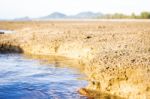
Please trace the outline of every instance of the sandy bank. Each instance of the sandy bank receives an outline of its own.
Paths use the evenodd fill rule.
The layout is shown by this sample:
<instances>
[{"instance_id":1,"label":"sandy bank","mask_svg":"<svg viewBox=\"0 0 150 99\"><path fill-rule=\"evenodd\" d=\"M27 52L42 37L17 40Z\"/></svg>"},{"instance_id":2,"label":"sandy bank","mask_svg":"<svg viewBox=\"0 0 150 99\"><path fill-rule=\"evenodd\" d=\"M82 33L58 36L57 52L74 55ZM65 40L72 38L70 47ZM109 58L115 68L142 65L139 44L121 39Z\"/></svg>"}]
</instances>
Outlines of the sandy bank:
<instances>
[{"instance_id":1,"label":"sandy bank","mask_svg":"<svg viewBox=\"0 0 150 99\"><path fill-rule=\"evenodd\" d=\"M112 95L126 98L135 99L146 99L150 98L150 46L150 22L135 22L137 21L129 22L118 22L92 21L87 22L85 21L81 22L71 21L55 21L57 22L52 21L44 22L0 22L0 28L3 29L15 30L17 32L14 34L10 34L0 35L0 52L7 50L9 52L10 48L15 49L15 50L11 52L18 52L16 51L22 52L27 54L38 55L48 55L63 56L79 60L79 64L80 63L85 66L84 71L88 78L90 83L87 87L88 90L99 93L101 92Z\"/></svg>"}]
</instances>

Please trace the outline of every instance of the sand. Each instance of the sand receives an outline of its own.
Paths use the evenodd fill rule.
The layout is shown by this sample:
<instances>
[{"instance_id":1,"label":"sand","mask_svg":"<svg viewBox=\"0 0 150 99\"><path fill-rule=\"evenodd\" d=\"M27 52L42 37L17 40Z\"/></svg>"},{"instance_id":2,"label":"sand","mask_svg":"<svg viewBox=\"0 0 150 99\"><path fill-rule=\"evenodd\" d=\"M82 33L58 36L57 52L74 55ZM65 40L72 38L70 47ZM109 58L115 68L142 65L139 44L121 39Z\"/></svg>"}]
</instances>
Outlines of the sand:
<instances>
[{"instance_id":1,"label":"sand","mask_svg":"<svg viewBox=\"0 0 150 99\"><path fill-rule=\"evenodd\" d=\"M88 93L88 96L97 98L101 98L101 93L105 93L107 98L117 98L142 99L150 99L150 37L150 21L143 20L137 21L126 21L109 21L105 20L101 21L85 21L87 20L81 21L60 21L41 21L19 22L0 22L0 29L5 30L12 30L16 33L8 34L0 34L0 52L18 52L23 53L28 55L49 56L57 56L66 57L71 59L78 60L78 64L84 67L82 71L86 74L89 82L88 86L79 92Z\"/></svg>"}]
</instances>

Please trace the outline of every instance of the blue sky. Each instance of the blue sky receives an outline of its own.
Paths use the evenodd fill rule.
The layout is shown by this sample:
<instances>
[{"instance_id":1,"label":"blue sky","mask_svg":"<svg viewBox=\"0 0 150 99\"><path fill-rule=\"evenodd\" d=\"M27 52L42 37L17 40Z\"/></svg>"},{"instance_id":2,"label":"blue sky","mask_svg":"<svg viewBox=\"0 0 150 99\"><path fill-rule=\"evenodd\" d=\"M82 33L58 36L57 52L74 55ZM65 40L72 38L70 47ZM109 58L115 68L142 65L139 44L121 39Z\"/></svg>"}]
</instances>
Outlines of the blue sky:
<instances>
[{"instance_id":1,"label":"blue sky","mask_svg":"<svg viewBox=\"0 0 150 99\"><path fill-rule=\"evenodd\" d=\"M37 17L44 16L56 11L64 13L68 15L75 14L84 11L89 11L107 13L112 13L119 12L127 14L134 12L138 14L142 11L150 11L150 0L0 0L0 19L10 19L18 17L22 17L26 16L33 17Z\"/></svg>"}]
</instances>

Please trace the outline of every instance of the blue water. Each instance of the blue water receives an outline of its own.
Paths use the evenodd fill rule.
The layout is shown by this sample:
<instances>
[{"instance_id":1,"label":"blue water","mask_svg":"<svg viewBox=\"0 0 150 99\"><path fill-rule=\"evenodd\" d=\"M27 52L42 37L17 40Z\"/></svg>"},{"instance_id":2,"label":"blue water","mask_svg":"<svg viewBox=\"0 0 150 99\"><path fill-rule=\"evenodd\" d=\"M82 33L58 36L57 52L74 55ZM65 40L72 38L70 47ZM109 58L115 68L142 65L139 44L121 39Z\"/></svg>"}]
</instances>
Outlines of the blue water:
<instances>
[{"instance_id":1,"label":"blue water","mask_svg":"<svg viewBox=\"0 0 150 99\"><path fill-rule=\"evenodd\" d=\"M80 95L77 91L80 87L85 87L87 84L87 82L83 80L78 79L84 76L77 71L77 70L70 68L55 66L55 64L44 64L42 63L38 60L24 58L22 55L18 54L0 54L0 99L86 99L86 97Z\"/></svg>"}]
</instances>

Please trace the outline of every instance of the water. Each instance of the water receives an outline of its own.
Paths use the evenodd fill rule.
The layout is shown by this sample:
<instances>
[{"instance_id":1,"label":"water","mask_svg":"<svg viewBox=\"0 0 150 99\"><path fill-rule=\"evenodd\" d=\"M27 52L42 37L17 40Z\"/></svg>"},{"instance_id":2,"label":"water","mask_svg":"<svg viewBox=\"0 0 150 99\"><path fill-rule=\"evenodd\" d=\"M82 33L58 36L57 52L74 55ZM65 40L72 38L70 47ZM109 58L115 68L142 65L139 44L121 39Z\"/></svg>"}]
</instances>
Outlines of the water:
<instances>
[{"instance_id":1,"label":"water","mask_svg":"<svg viewBox=\"0 0 150 99\"><path fill-rule=\"evenodd\" d=\"M4 34L2 33L7 34L16 33L14 31L8 30L0 30L0 34Z\"/></svg>"},{"instance_id":2,"label":"water","mask_svg":"<svg viewBox=\"0 0 150 99\"><path fill-rule=\"evenodd\" d=\"M85 87L87 84L87 82L83 80L79 80L78 78L83 77L78 71L70 68L66 68L57 66L54 65L56 64L44 64L37 60L24 58L22 55L18 54L0 54L0 99L86 99L86 97L80 95L77 91L80 87Z\"/></svg>"}]
</instances>

